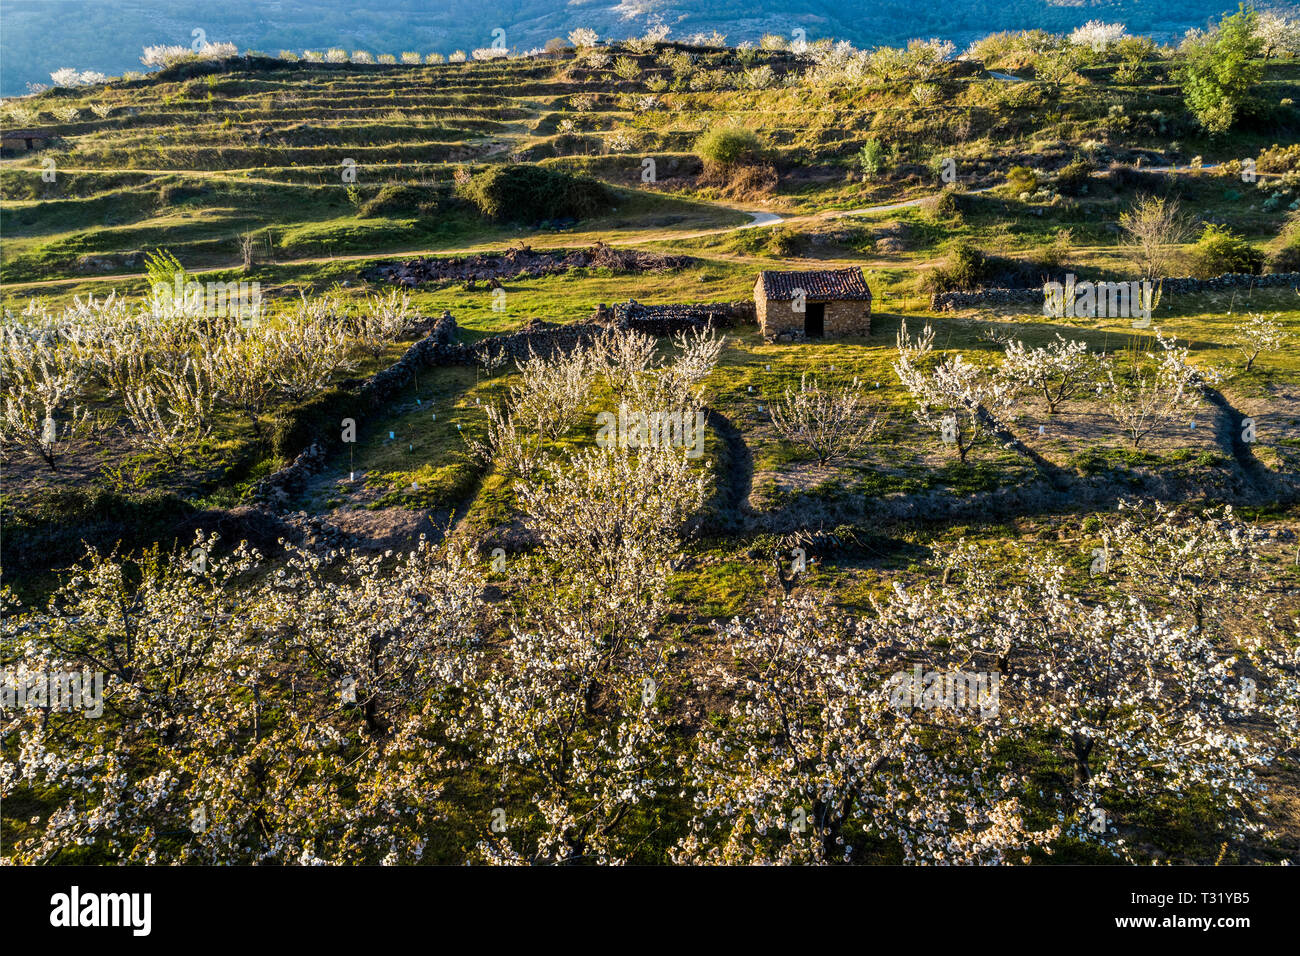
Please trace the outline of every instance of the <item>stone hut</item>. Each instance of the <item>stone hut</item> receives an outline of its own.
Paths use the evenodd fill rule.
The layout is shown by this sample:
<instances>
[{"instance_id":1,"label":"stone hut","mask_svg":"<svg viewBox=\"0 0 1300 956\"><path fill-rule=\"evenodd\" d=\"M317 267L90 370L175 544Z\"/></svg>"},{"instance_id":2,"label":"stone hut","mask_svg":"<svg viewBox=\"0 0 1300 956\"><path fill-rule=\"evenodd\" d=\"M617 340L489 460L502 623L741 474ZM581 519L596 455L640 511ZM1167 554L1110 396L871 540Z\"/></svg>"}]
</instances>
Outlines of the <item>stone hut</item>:
<instances>
[{"instance_id":1,"label":"stone hut","mask_svg":"<svg viewBox=\"0 0 1300 956\"><path fill-rule=\"evenodd\" d=\"M49 133L27 129L5 130L0 135L0 149L17 152L35 150L45 147L50 139Z\"/></svg>"},{"instance_id":2,"label":"stone hut","mask_svg":"<svg viewBox=\"0 0 1300 956\"><path fill-rule=\"evenodd\" d=\"M870 335L872 294L859 267L845 269L808 271L761 271L754 289L756 316L763 335L768 341L813 339L850 334Z\"/></svg>"}]
</instances>

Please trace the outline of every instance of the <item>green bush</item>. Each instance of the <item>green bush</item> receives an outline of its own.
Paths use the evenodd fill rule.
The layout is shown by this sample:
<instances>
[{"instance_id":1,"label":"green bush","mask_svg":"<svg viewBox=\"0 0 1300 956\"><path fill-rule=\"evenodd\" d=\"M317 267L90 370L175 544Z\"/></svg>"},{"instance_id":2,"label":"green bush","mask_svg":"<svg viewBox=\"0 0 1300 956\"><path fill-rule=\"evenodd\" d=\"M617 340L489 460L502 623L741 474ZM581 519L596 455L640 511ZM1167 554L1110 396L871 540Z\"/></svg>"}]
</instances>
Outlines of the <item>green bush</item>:
<instances>
[{"instance_id":1,"label":"green bush","mask_svg":"<svg viewBox=\"0 0 1300 956\"><path fill-rule=\"evenodd\" d=\"M880 172L884 164L885 154L884 148L878 139L869 139L861 148L856 156L857 163L865 179L872 179Z\"/></svg>"},{"instance_id":2,"label":"green bush","mask_svg":"<svg viewBox=\"0 0 1300 956\"><path fill-rule=\"evenodd\" d=\"M1051 50L1058 42L1056 37L1040 28L1033 30L995 33L984 37L973 44L970 49L970 56L979 61L987 68L1006 71L1014 71L1034 64L1044 50Z\"/></svg>"},{"instance_id":3,"label":"green bush","mask_svg":"<svg viewBox=\"0 0 1300 956\"><path fill-rule=\"evenodd\" d=\"M937 223L944 223L962 219L961 204L952 190L946 190L923 204L923 209L929 219Z\"/></svg>"},{"instance_id":4,"label":"green bush","mask_svg":"<svg viewBox=\"0 0 1300 956\"><path fill-rule=\"evenodd\" d=\"M933 269L926 277L925 284L927 291L934 293L953 291L966 291L975 289L982 283L988 272L989 264L985 254L965 240L959 240L952 248L946 265Z\"/></svg>"},{"instance_id":5,"label":"green bush","mask_svg":"<svg viewBox=\"0 0 1300 956\"><path fill-rule=\"evenodd\" d=\"M1226 227L1207 222L1201 236L1190 251L1195 274L1199 277L1211 277L1226 273L1239 273L1258 274L1262 272L1265 260L1264 254Z\"/></svg>"},{"instance_id":6,"label":"green bush","mask_svg":"<svg viewBox=\"0 0 1300 956\"><path fill-rule=\"evenodd\" d=\"M1258 172L1281 173L1292 171L1300 171L1300 144L1291 144L1284 147L1274 143L1272 147L1262 150L1259 155L1257 162L1257 168Z\"/></svg>"},{"instance_id":7,"label":"green bush","mask_svg":"<svg viewBox=\"0 0 1300 956\"><path fill-rule=\"evenodd\" d=\"M390 183L383 186L377 194L362 203L358 215L366 218L379 217L412 218L421 215L429 215L437 212L440 204L445 198L445 194L435 187Z\"/></svg>"},{"instance_id":8,"label":"green bush","mask_svg":"<svg viewBox=\"0 0 1300 956\"><path fill-rule=\"evenodd\" d=\"M756 255L771 251L771 237L766 234L767 230L759 229L743 229L732 233L728 242L728 246L739 252L751 255Z\"/></svg>"},{"instance_id":9,"label":"green bush","mask_svg":"<svg viewBox=\"0 0 1300 956\"><path fill-rule=\"evenodd\" d=\"M724 170L737 166L751 164L761 158L764 152L762 143L755 131L734 127L719 127L707 131L696 140L694 148L707 167Z\"/></svg>"},{"instance_id":10,"label":"green bush","mask_svg":"<svg viewBox=\"0 0 1300 956\"><path fill-rule=\"evenodd\" d=\"M1089 177L1094 168L1094 164L1086 159L1080 158L1067 165L1056 173L1055 182L1058 191L1065 195L1077 196L1086 192Z\"/></svg>"},{"instance_id":11,"label":"green bush","mask_svg":"<svg viewBox=\"0 0 1300 956\"><path fill-rule=\"evenodd\" d=\"M1033 194L1039 187L1038 175L1030 168L1017 165L1009 170L1007 178L1007 186L1012 195L1017 197L1025 193Z\"/></svg>"},{"instance_id":12,"label":"green bush","mask_svg":"<svg viewBox=\"0 0 1300 956\"><path fill-rule=\"evenodd\" d=\"M147 279L151 289L163 288L168 290L184 286L189 277L181 263L169 250L156 249L151 253L146 252L143 258Z\"/></svg>"},{"instance_id":13,"label":"green bush","mask_svg":"<svg viewBox=\"0 0 1300 956\"><path fill-rule=\"evenodd\" d=\"M529 164L510 164L492 167L473 177L458 189L458 195L470 202L487 218L497 221L510 221L530 224L549 219L579 219L591 216L607 208L613 199L611 191L603 184L591 178Z\"/></svg>"},{"instance_id":14,"label":"green bush","mask_svg":"<svg viewBox=\"0 0 1300 956\"><path fill-rule=\"evenodd\" d=\"M773 254L784 257L790 257L796 255L801 245L802 236L797 231L787 228L779 228L772 232L769 243L769 247Z\"/></svg>"},{"instance_id":15,"label":"green bush","mask_svg":"<svg viewBox=\"0 0 1300 956\"><path fill-rule=\"evenodd\" d=\"M1300 211L1289 215L1287 222L1280 235L1280 246L1273 252L1270 262L1270 267L1273 272L1284 273L1300 271Z\"/></svg>"}]
</instances>

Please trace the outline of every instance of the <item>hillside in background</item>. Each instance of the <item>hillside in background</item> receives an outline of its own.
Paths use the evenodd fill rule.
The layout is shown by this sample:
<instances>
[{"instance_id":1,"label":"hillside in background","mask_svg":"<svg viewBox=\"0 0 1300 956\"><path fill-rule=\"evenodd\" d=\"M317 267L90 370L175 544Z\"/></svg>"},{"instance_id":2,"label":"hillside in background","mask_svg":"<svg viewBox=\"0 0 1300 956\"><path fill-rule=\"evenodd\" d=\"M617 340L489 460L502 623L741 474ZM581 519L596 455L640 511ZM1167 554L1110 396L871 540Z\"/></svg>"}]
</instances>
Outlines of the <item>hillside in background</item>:
<instances>
[{"instance_id":1,"label":"hillside in background","mask_svg":"<svg viewBox=\"0 0 1300 956\"><path fill-rule=\"evenodd\" d=\"M250 236L263 258L280 264L321 257L456 248L511 241L545 220L574 218L566 211L519 218L514 225L482 216L454 188L454 176L511 161L543 164L593 177L625 193L580 226L580 242L614 237L668 239L743 221L732 204L786 216L888 203L934 192L939 161L952 156L968 189L1000 185L1015 165L1038 170L1029 180L1043 186L1068 166L1067 178L1115 164L1185 165L1195 159L1236 160L1295 138L1300 71L1292 60L1271 60L1231 139L1208 137L1184 106L1174 58L1138 49L1141 63L1097 56L1063 82L1005 82L988 73L1027 67L1016 49L979 48L987 68L955 61L927 67L927 82L881 78L859 89L844 85L838 58L660 43L659 48L436 64L338 64L237 57L223 64L182 62L150 76L9 101L5 128L37 128L48 140L37 156L13 150L0 175L6 245L0 272L8 297L24 294L12 284L137 274L145 251L166 246L192 268L227 268L240 264L239 244ZM1063 197L1028 216L1018 207L1005 210L1021 252L1070 228L1076 241L1112 245L1119 212L1144 183L1129 179L1062 186ZM1196 207L1265 246L1277 237L1295 186L1264 178L1249 190L1206 183L1184 187ZM742 123L752 137L749 177L720 180L702 172L698 140L708 130ZM922 229L899 250L932 257L953 234ZM657 182L642 180L644 160L657 163ZM37 175L44 161L58 165L54 182ZM1260 168L1288 173L1294 156ZM904 271L898 280L917 292L918 274ZM754 231L747 250L770 233Z\"/></svg>"},{"instance_id":2,"label":"hillside in background","mask_svg":"<svg viewBox=\"0 0 1300 956\"><path fill-rule=\"evenodd\" d=\"M30 83L48 83L50 72L67 66L115 75L139 67L140 49L149 44L191 44L196 29L204 30L210 42L233 42L242 50L298 50L340 46L378 53L467 51L492 44L494 28L504 29L509 48L527 51L582 26L593 29L604 39L640 34L655 19L670 27L674 38L718 31L731 43L756 42L765 32L786 35L803 28L809 41L827 37L847 40L860 47L902 43L913 37L940 37L962 46L991 31L1035 28L1064 32L1093 19L1124 22L1131 33L1147 33L1163 39L1206 24L1207 19L1222 12L1221 0L1183 0L1168 5L1138 0L968 0L932 5L906 0L842 3L825 0L598 0L438 0L359 0L345 4L302 0L6 0L0 4L0 96L22 95Z\"/></svg>"}]
</instances>

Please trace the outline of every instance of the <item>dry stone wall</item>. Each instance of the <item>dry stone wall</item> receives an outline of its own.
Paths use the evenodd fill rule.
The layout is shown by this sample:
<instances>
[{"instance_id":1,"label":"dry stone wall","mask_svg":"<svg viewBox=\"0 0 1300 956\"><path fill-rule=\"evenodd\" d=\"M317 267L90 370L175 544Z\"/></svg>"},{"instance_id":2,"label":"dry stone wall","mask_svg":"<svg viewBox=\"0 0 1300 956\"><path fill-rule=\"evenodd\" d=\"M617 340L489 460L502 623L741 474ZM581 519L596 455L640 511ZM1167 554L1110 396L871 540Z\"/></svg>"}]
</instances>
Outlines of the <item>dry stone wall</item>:
<instances>
[{"instance_id":1,"label":"dry stone wall","mask_svg":"<svg viewBox=\"0 0 1300 956\"><path fill-rule=\"evenodd\" d=\"M425 257L376 265L364 271L361 276L369 281L395 284L412 288L428 283L461 281L471 285L481 281L498 288L503 280L560 274L576 268L603 268L622 273L664 272L685 268L697 261L689 256L669 256L638 250L615 248L601 242L589 248L577 250L535 250L527 246L514 247L503 252L446 257Z\"/></svg>"},{"instance_id":2,"label":"dry stone wall","mask_svg":"<svg viewBox=\"0 0 1300 956\"><path fill-rule=\"evenodd\" d=\"M1181 294L1249 288L1300 287L1300 273L1278 273L1263 275L1229 273L1208 279L1185 277L1165 279L1162 284L1163 294ZM939 293L932 295L931 306L932 311L950 311L968 308L1034 305L1043 303L1044 293L1041 287L1019 289L993 288L980 290Z\"/></svg>"}]
</instances>

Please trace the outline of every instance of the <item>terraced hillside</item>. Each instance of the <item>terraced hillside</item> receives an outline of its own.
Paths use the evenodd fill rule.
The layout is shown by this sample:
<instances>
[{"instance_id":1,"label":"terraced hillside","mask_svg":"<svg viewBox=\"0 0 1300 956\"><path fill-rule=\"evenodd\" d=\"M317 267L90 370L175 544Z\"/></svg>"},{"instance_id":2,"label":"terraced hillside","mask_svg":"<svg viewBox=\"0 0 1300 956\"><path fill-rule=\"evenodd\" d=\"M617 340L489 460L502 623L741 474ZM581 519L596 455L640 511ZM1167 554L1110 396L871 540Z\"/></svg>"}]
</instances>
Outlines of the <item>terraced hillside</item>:
<instances>
[{"instance_id":1,"label":"terraced hillside","mask_svg":"<svg viewBox=\"0 0 1300 956\"><path fill-rule=\"evenodd\" d=\"M74 844L54 812L68 779L23 788L5 825L24 860L239 860L519 860L971 862L1294 860L1300 846L1294 730L1300 408L1299 60L1263 57L1231 136L1211 135L1186 102L1187 53L1143 43L1087 52L1029 35L989 39L958 60L937 43L896 50L726 48L649 41L461 63L381 64L187 57L150 76L51 91L5 103L0 215L8 399L3 502L5 582L42 620L7 613L3 660L28 654L28 633L76 634L60 655L114 642L113 603L128 593L151 621L198 621L216 700L262 699L230 682L251 653L276 705L260 760L313 793L270 823L241 814L276 801L238 757L245 717L204 709L220 758L198 769L177 757L177 791ZM872 292L869 334L777 341L751 305L758 272L861 268ZM921 664L1001 674L1010 718L974 728L949 714L903 727L864 677ZM1046 315L1043 286L1151 280L1144 300ZM165 290L256 283L255 308L190 310ZM214 793L237 839L176 836L197 792ZM318 766L289 768L315 720L338 734ZM627 415L667 415L665 446L628 436ZM360 668L373 684L340 710L333 688ZM914 824L918 804L989 844ZM122 727L149 711L153 689L132 681ZM815 798L813 837L788 836L787 816ZM1266 693L1258 716L1235 692L1246 666ZM1036 684L1047 659L1078 664L1060 686ZM997 771L989 788L956 770L963 759ZM1201 750L1188 713L1214 714ZM335 816L308 839L316 800ZM842 820L818 793L846 793ZM484 830L501 806L510 828Z\"/></svg>"},{"instance_id":2,"label":"terraced hillside","mask_svg":"<svg viewBox=\"0 0 1300 956\"><path fill-rule=\"evenodd\" d=\"M133 254L164 244L193 268L236 264L240 236L252 235L260 252L275 262L415 249L457 248L507 240L521 232L482 224L452 197L454 171L514 158L588 172L628 191L619 212L582 224L580 237L658 236L744 221L717 207L720 202L802 213L891 202L935 191L941 160L951 158L970 189L993 184L1015 163L1050 170L1069 165L1083 143L1100 159L1168 166L1213 151L1183 114L1170 63L1151 61L1140 81L1116 82L1116 67L1081 68L1076 86L1002 82L972 63L935 64L921 83L903 78L866 91L818 81L820 67L783 53L684 50L662 45L658 53L612 52L621 75L571 59L511 60L415 67L288 63L248 58L215 65L176 66L154 78L45 94L10 110L7 120L54 138L39 157L15 157L4 168L6 250L3 275L8 284L132 271ZM775 182L702 183L694 143L704 131L729 123L753 130ZM1231 159L1256 154L1295 121L1294 106L1276 107L1233 138ZM1300 76L1285 60L1268 68L1261 99L1273 104L1293 102ZM885 144L888 171L863 183L857 158L868 140ZM1224 209L1225 218L1261 238L1277 228L1277 219ZM1085 203L1063 219L1086 230L1097 204ZM656 162L656 184L641 182L646 158ZM57 169L52 183L37 174L50 159ZM344 161L355 163L355 183L344 182Z\"/></svg>"}]
</instances>

